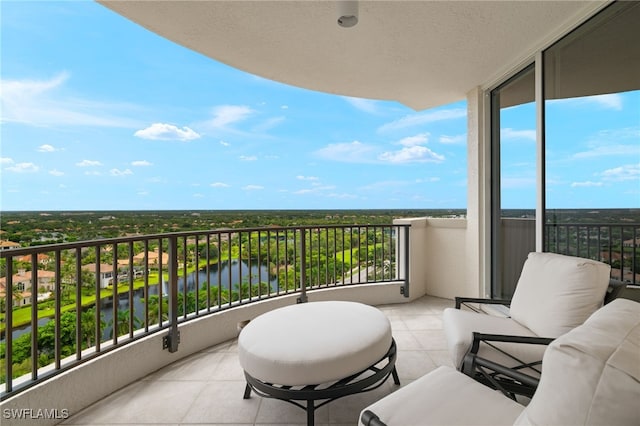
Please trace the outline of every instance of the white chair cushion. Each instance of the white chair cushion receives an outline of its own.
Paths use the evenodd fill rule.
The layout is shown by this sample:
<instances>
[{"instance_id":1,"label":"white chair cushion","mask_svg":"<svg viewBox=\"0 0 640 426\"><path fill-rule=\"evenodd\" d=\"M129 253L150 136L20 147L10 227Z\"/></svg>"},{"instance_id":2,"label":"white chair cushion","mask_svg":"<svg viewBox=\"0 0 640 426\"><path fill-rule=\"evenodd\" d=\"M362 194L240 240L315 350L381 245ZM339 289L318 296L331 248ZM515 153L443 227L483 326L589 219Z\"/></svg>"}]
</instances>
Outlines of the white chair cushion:
<instances>
[{"instance_id":1,"label":"white chair cushion","mask_svg":"<svg viewBox=\"0 0 640 426\"><path fill-rule=\"evenodd\" d=\"M557 337L580 325L596 310L601 307L609 282L610 266L601 262L587 259L550 253L537 253L530 253L525 263L511 302L510 312L512 318L541 337Z\"/></svg>"},{"instance_id":2,"label":"white chair cushion","mask_svg":"<svg viewBox=\"0 0 640 426\"><path fill-rule=\"evenodd\" d=\"M511 425L525 407L495 391L473 380L467 376L449 367L440 367L426 375L407 385L362 410L370 410L389 426L450 425L489 425L493 426L504 425Z\"/></svg>"},{"instance_id":3,"label":"white chair cushion","mask_svg":"<svg viewBox=\"0 0 640 426\"><path fill-rule=\"evenodd\" d=\"M541 381L534 396L515 424L522 425L640 425L640 303L624 299L616 299L596 312L582 325L555 340L545 352Z\"/></svg>"},{"instance_id":4,"label":"white chair cushion","mask_svg":"<svg viewBox=\"0 0 640 426\"><path fill-rule=\"evenodd\" d=\"M253 377L267 383L292 386L324 384L344 378L361 371L381 360L390 348L392 340L390 320L378 309L361 303L337 301L323 301L298 304L277 309L258 316L242 329L238 339L238 354L241 367Z\"/></svg>"},{"instance_id":5,"label":"white chair cushion","mask_svg":"<svg viewBox=\"0 0 640 426\"><path fill-rule=\"evenodd\" d=\"M509 318L495 316L451 308L446 308L443 313L443 326L448 346L448 350L454 366L460 369L465 355L471 347L473 332L496 334L524 336L537 336L532 331ZM541 360L546 347L537 345L499 344L497 345L529 362ZM515 363L497 351L482 345L479 355L507 366L511 366Z\"/></svg>"}]
</instances>

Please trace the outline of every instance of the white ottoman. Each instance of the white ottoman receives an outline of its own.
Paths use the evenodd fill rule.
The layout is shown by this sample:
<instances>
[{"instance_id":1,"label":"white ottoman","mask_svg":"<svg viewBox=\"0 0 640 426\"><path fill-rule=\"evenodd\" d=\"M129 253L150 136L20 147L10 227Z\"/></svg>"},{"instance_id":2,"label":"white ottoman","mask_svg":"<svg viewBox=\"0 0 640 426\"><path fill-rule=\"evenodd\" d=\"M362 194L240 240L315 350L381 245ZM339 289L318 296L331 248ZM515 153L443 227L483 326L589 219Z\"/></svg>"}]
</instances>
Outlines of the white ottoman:
<instances>
[{"instance_id":1,"label":"white ottoman","mask_svg":"<svg viewBox=\"0 0 640 426\"><path fill-rule=\"evenodd\" d=\"M400 384L395 369L396 351L389 321L379 309L360 303L336 301L326 301L296 304L268 312L255 318L242 330L238 339L239 360L247 380L245 398L249 398L251 390L262 396L285 400L306 410L308 424L312 426L314 410L322 405L340 397L377 388L392 374L396 384ZM307 401L305 406L294 401ZM314 405L317 400L323 400L322 404Z\"/></svg>"}]
</instances>

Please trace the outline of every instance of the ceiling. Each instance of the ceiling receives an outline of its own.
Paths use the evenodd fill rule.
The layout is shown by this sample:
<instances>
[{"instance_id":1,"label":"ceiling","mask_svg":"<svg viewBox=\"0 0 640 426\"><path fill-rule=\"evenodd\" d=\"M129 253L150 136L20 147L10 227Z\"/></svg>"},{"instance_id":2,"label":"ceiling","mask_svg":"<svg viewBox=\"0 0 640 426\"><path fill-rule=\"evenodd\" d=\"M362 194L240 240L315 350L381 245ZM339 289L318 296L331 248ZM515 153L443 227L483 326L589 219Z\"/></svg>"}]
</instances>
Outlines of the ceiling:
<instances>
[{"instance_id":1,"label":"ceiling","mask_svg":"<svg viewBox=\"0 0 640 426\"><path fill-rule=\"evenodd\" d=\"M572 25L601 6L603 2L563 1L359 1L358 25L344 29L337 24L338 6L336 1L302 1L138 0L97 0L100 4L166 38L218 61L262 77L313 90L354 97L398 101L416 110L420 110L464 99L469 90L496 80L517 66Z\"/></svg>"}]
</instances>

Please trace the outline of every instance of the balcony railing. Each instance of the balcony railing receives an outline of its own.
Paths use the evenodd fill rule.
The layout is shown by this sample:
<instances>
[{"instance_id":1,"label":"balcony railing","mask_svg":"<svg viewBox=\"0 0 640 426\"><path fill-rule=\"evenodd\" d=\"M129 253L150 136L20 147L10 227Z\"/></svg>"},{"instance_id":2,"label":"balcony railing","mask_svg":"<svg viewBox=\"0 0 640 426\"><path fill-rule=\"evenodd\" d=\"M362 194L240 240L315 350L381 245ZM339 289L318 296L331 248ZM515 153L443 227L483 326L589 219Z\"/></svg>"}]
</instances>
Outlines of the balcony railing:
<instances>
[{"instance_id":1,"label":"balcony railing","mask_svg":"<svg viewBox=\"0 0 640 426\"><path fill-rule=\"evenodd\" d=\"M545 229L545 251L599 260L611 265L611 276L632 285L640 285L640 224L635 223L623 224L587 224L563 223L561 224L546 224Z\"/></svg>"},{"instance_id":2,"label":"balcony railing","mask_svg":"<svg viewBox=\"0 0 640 426\"><path fill-rule=\"evenodd\" d=\"M590 224L565 223L561 224L545 224L544 251L598 260L611 265L611 277L625 282L629 285L640 285L640 223L612 224ZM506 298L512 297L524 263L529 252L535 251L535 219L511 218L502 218L502 240L503 250L500 257L496 260L495 267L499 268L502 279L502 285L493 297Z\"/></svg>"},{"instance_id":3,"label":"balcony railing","mask_svg":"<svg viewBox=\"0 0 640 426\"><path fill-rule=\"evenodd\" d=\"M179 337L178 324L233 307L283 295L296 294L299 302L306 302L307 290L371 283L402 282L404 295L408 295L409 225L332 225L326 226L281 227L217 230L148 235L13 249L0 251L3 267L4 295L0 286L2 341L0 345L1 377L5 387L0 396L2 400L89 360L154 333L165 332L162 348L172 352L178 351Z\"/></svg>"}]
</instances>

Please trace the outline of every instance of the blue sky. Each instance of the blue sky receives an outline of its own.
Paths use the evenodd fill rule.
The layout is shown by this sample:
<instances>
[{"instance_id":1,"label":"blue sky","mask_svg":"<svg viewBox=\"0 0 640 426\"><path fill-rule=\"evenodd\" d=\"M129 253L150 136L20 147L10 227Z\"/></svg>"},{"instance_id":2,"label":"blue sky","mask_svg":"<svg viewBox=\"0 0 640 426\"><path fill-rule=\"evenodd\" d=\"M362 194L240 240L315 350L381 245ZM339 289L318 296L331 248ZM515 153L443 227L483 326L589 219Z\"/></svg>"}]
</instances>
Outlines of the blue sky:
<instances>
[{"instance_id":1,"label":"blue sky","mask_svg":"<svg viewBox=\"0 0 640 426\"><path fill-rule=\"evenodd\" d=\"M466 208L467 189L466 138L466 105L463 101L418 113L398 103L349 98L296 88L238 71L174 44L134 24L94 2L32 2L2 1L1 98L1 210L312 209L423 208ZM613 95L580 105L577 100L557 104L572 114L611 114L605 128L594 125L565 135L562 126L554 133L565 142L554 151L559 167L551 167L550 190L560 203L582 203L587 192L589 207L639 207L640 191L640 94ZM534 158L522 153L535 152L535 123L528 114L515 111L508 127L502 130L505 152L514 152L503 172L505 207L532 208L535 204ZM605 151L613 143L617 149Z\"/></svg>"}]
</instances>

